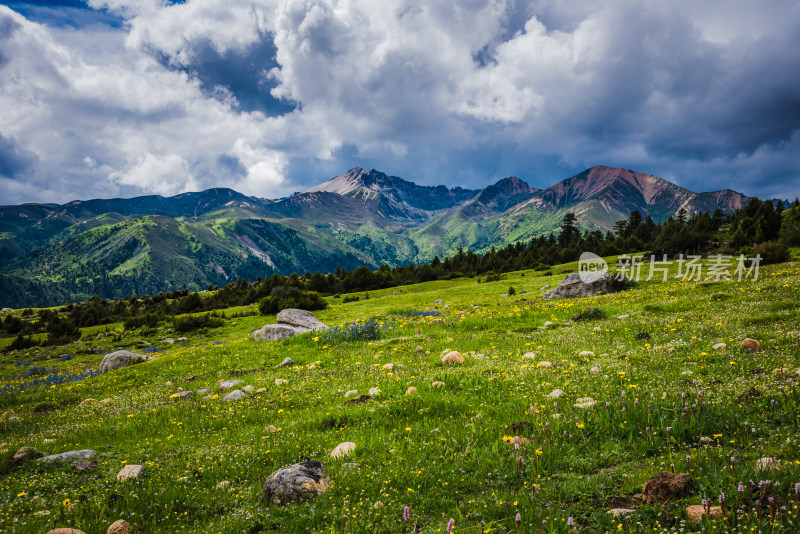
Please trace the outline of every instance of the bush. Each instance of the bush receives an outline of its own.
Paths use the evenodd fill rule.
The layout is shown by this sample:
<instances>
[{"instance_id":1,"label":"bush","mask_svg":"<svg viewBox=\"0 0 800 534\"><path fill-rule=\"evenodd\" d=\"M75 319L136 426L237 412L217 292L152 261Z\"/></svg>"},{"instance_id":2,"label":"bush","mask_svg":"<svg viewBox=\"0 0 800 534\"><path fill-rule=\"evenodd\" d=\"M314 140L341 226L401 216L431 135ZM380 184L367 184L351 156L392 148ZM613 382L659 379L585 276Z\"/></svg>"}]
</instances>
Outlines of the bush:
<instances>
[{"instance_id":1,"label":"bush","mask_svg":"<svg viewBox=\"0 0 800 534\"><path fill-rule=\"evenodd\" d=\"M361 299L357 296L353 296L349 295L343 299L343 303L357 302Z\"/></svg>"},{"instance_id":2,"label":"bush","mask_svg":"<svg viewBox=\"0 0 800 534\"><path fill-rule=\"evenodd\" d=\"M589 307L584 311L579 313L572 317L572 321L594 320L606 318L605 312L601 309L596 307L595 308Z\"/></svg>"},{"instance_id":3,"label":"bush","mask_svg":"<svg viewBox=\"0 0 800 534\"><path fill-rule=\"evenodd\" d=\"M325 309L328 303L323 299L319 293L312 291L304 291L291 287L277 287L272 290L270 295L262 299L259 303L259 312L263 315L273 315L284 309L290 308L294 308L312 311Z\"/></svg>"},{"instance_id":4,"label":"bush","mask_svg":"<svg viewBox=\"0 0 800 534\"><path fill-rule=\"evenodd\" d=\"M516 293L516 291L514 287L512 286L510 286L508 290L508 295L510 296L514 296Z\"/></svg>"},{"instance_id":5,"label":"bush","mask_svg":"<svg viewBox=\"0 0 800 534\"><path fill-rule=\"evenodd\" d=\"M34 347L40 345L40 343L30 337L25 337L21 334L18 334L12 342L5 350L7 352L15 350L23 350Z\"/></svg>"},{"instance_id":6,"label":"bush","mask_svg":"<svg viewBox=\"0 0 800 534\"><path fill-rule=\"evenodd\" d=\"M753 258L758 253L761 257L760 265L767 265L785 262L791 260L789 249L785 244L778 242L768 242L755 247L746 247L739 251L744 254L749 258Z\"/></svg>"},{"instance_id":7,"label":"bush","mask_svg":"<svg viewBox=\"0 0 800 534\"><path fill-rule=\"evenodd\" d=\"M186 332L202 328L211 328L221 326L224 324L224 320L211 314L207 314L196 316L190 315L176 316L172 318L172 321L174 329L179 332Z\"/></svg>"},{"instance_id":8,"label":"bush","mask_svg":"<svg viewBox=\"0 0 800 534\"><path fill-rule=\"evenodd\" d=\"M131 330L139 328L144 326L150 328L155 328L160 320L164 318L155 313L146 313L146 314L130 317L124 321L124 330Z\"/></svg>"}]
</instances>

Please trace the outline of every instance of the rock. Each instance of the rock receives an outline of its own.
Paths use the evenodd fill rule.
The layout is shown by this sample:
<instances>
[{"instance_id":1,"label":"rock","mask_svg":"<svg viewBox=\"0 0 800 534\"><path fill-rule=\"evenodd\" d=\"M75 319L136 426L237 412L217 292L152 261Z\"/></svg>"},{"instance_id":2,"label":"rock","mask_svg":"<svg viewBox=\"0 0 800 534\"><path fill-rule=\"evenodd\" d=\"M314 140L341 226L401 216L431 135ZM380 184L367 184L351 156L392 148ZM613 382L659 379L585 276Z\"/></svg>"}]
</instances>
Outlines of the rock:
<instances>
[{"instance_id":1,"label":"rock","mask_svg":"<svg viewBox=\"0 0 800 534\"><path fill-rule=\"evenodd\" d=\"M137 479L143 476L145 470L144 466L136 464L131 464L125 466L120 470L116 476L117 480L121 481L125 481L129 479Z\"/></svg>"},{"instance_id":2,"label":"rock","mask_svg":"<svg viewBox=\"0 0 800 534\"><path fill-rule=\"evenodd\" d=\"M715 350L721 350L726 348L727 347L726 343L718 343L714 345L711 347Z\"/></svg>"},{"instance_id":3,"label":"rock","mask_svg":"<svg viewBox=\"0 0 800 534\"><path fill-rule=\"evenodd\" d=\"M432 387L439 388L445 387L445 383L442 381L436 381L431 384Z\"/></svg>"},{"instance_id":4,"label":"rock","mask_svg":"<svg viewBox=\"0 0 800 534\"><path fill-rule=\"evenodd\" d=\"M79 406L84 406L90 404L96 403L97 402L96 399L92 398L87 398L80 402Z\"/></svg>"},{"instance_id":5,"label":"rock","mask_svg":"<svg viewBox=\"0 0 800 534\"><path fill-rule=\"evenodd\" d=\"M198 395L203 395L207 394L210 390L207 388L202 388L196 391Z\"/></svg>"},{"instance_id":6,"label":"rock","mask_svg":"<svg viewBox=\"0 0 800 534\"><path fill-rule=\"evenodd\" d=\"M579 356L583 357L587 357L594 356L595 354L594 352L590 351L581 351L579 354Z\"/></svg>"},{"instance_id":7,"label":"rock","mask_svg":"<svg viewBox=\"0 0 800 534\"><path fill-rule=\"evenodd\" d=\"M664 471L659 473L644 483L642 490L643 499L646 504L651 504L660 503L672 499L679 499L687 497L692 480L691 474L683 473L676 474Z\"/></svg>"},{"instance_id":8,"label":"rock","mask_svg":"<svg viewBox=\"0 0 800 534\"><path fill-rule=\"evenodd\" d=\"M183 399L191 397L193 395L192 391L185 390L187 391L181 391L175 394L171 395L171 397L178 399Z\"/></svg>"},{"instance_id":9,"label":"rock","mask_svg":"<svg viewBox=\"0 0 800 534\"><path fill-rule=\"evenodd\" d=\"M702 518L704 515L712 519L722 518L724 514L721 506L710 506L707 511L704 505L691 505L686 508L687 516L691 522L696 524L701 522Z\"/></svg>"},{"instance_id":10,"label":"rock","mask_svg":"<svg viewBox=\"0 0 800 534\"><path fill-rule=\"evenodd\" d=\"M175 343L175 340L172 338L166 338L165 340L164 338L164 342L171 345Z\"/></svg>"},{"instance_id":11,"label":"rock","mask_svg":"<svg viewBox=\"0 0 800 534\"><path fill-rule=\"evenodd\" d=\"M282 504L318 496L325 493L329 488L331 480L323 465L319 462L313 461L307 461L280 468L268 476L264 483L262 496L262 500Z\"/></svg>"},{"instance_id":12,"label":"rock","mask_svg":"<svg viewBox=\"0 0 800 534\"><path fill-rule=\"evenodd\" d=\"M47 534L86 534L82 531L77 529L70 528L61 527L55 528L48 531Z\"/></svg>"},{"instance_id":13,"label":"rock","mask_svg":"<svg viewBox=\"0 0 800 534\"><path fill-rule=\"evenodd\" d=\"M133 527L128 523L124 520L120 519L113 523L107 530L106 534L129 534L133 532Z\"/></svg>"},{"instance_id":14,"label":"rock","mask_svg":"<svg viewBox=\"0 0 800 534\"><path fill-rule=\"evenodd\" d=\"M214 399L214 395L212 394L210 394L205 396L201 399L204 401L212 400Z\"/></svg>"},{"instance_id":15,"label":"rock","mask_svg":"<svg viewBox=\"0 0 800 534\"><path fill-rule=\"evenodd\" d=\"M595 405L598 402L590 397L585 397L576 399L576 403L573 406L580 409L585 409Z\"/></svg>"},{"instance_id":16,"label":"rock","mask_svg":"<svg viewBox=\"0 0 800 534\"><path fill-rule=\"evenodd\" d=\"M594 332L598 332L602 331L602 327L599 326L595 326L593 329Z\"/></svg>"},{"instance_id":17,"label":"rock","mask_svg":"<svg viewBox=\"0 0 800 534\"><path fill-rule=\"evenodd\" d=\"M288 384L288 380L284 379L276 378L274 382L276 386L285 385L283 384Z\"/></svg>"},{"instance_id":18,"label":"rock","mask_svg":"<svg viewBox=\"0 0 800 534\"><path fill-rule=\"evenodd\" d=\"M394 368L394 364L392 363L388 363L383 365L383 369L390 371L392 371Z\"/></svg>"},{"instance_id":19,"label":"rock","mask_svg":"<svg viewBox=\"0 0 800 534\"><path fill-rule=\"evenodd\" d=\"M745 338L741 343L740 348L746 350L753 351L757 352L762 350L762 344L757 340L750 338Z\"/></svg>"},{"instance_id":20,"label":"rock","mask_svg":"<svg viewBox=\"0 0 800 534\"><path fill-rule=\"evenodd\" d=\"M290 308L279 311L276 317L276 321L280 324L284 324L306 329L306 331L327 330L329 327L314 317L312 312L304 310Z\"/></svg>"},{"instance_id":21,"label":"rock","mask_svg":"<svg viewBox=\"0 0 800 534\"><path fill-rule=\"evenodd\" d=\"M264 387L260 388L259 387L256 391L256 393L262 393L267 391L268 390Z\"/></svg>"},{"instance_id":22,"label":"rock","mask_svg":"<svg viewBox=\"0 0 800 534\"><path fill-rule=\"evenodd\" d=\"M344 394L345 398L349 398L358 395L358 391L356 390L349 390Z\"/></svg>"},{"instance_id":23,"label":"rock","mask_svg":"<svg viewBox=\"0 0 800 534\"><path fill-rule=\"evenodd\" d=\"M230 487L230 482L226 480L225 480L218 482L215 487L217 489L225 489Z\"/></svg>"},{"instance_id":24,"label":"rock","mask_svg":"<svg viewBox=\"0 0 800 534\"><path fill-rule=\"evenodd\" d=\"M544 368L550 368L552 367L552 363L548 361L543 361L539 362L538 366Z\"/></svg>"},{"instance_id":25,"label":"rock","mask_svg":"<svg viewBox=\"0 0 800 534\"><path fill-rule=\"evenodd\" d=\"M756 461L756 468L759 470L770 470L779 468L779 461L771 457L763 457Z\"/></svg>"},{"instance_id":26,"label":"rock","mask_svg":"<svg viewBox=\"0 0 800 534\"><path fill-rule=\"evenodd\" d=\"M112 399L110 398L104 398L106 399L102 399L100 402L104 404L107 404L112 402Z\"/></svg>"},{"instance_id":27,"label":"rock","mask_svg":"<svg viewBox=\"0 0 800 534\"><path fill-rule=\"evenodd\" d=\"M434 304L440 304L444 302L442 301L444 300L438 299L434 301Z\"/></svg>"},{"instance_id":28,"label":"rock","mask_svg":"<svg viewBox=\"0 0 800 534\"><path fill-rule=\"evenodd\" d=\"M377 501L373 504L372 508L375 509L380 509L384 508L384 504L380 501Z\"/></svg>"},{"instance_id":29,"label":"rock","mask_svg":"<svg viewBox=\"0 0 800 534\"><path fill-rule=\"evenodd\" d=\"M345 442L336 446L333 450L330 455L334 458L338 458L343 457L348 455L356 448L356 444L353 442Z\"/></svg>"},{"instance_id":30,"label":"rock","mask_svg":"<svg viewBox=\"0 0 800 534\"><path fill-rule=\"evenodd\" d=\"M518 436L514 436L508 443L512 445L521 445L529 443L530 441L529 439Z\"/></svg>"},{"instance_id":31,"label":"rock","mask_svg":"<svg viewBox=\"0 0 800 534\"><path fill-rule=\"evenodd\" d=\"M542 291L551 287L549 284L548 284L541 286L539 289L539 291Z\"/></svg>"},{"instance_id":32,"label":"rock","mask_svg":"<svg viewBox=\"0 0 800 534\"><path fill-rule=\"evenodd\" d=\"M464 364L464 359L459 352L455 351L451 351L446 354L442 359L442 364Z\"/></svg>"},{"instance_id":33,"label":"rock","mask_svg":"<svg viewBox=\"0 0 800 534\"><path fill-rule=\"evenodd\" d=\"M607 512L611 514L615 517L619 517L629 515L635 513L636 511L635 509L621 508L614 508L610 510Z\"/></svg>"},{"instance_id":34,"label":"rock","mask_svg":"<svg viewBox=\"0 0 800 534\"><path fill-rule=\"evenodd\" d=\"M237 389L227 394L223 399L223 400L228 401L233 401L241 399L245 397L246 396L244 392L240 390Z\"/></svg>"},{"instance_id":35,"label":"rock","mask_svg":"<svg viewBox=\"0 0 800 534\"><path fill-rule=\"evenodd\" d=\"M552 391L547 395L551 398L558 398L565 393L563 390L557 388Z\"/></svg>"},{"instance_id":36,"label":"rock","mask_svg":"<svg viewBox=\"0 0 800 534\"><path fill-rule=\"evenodd\" d=\"M613 277L610 273L601 271L587 273L573 273L567 276L556 288L545 293L544 299L584 297L609 292L613 281Z\"/></svg>"},{"instance_id":37,"label":"rock","mask_svg":"<svg viewBox=\"0 0 800 534\"><path fill-rule=\"evenodd\" d=\"M381 390L377 388L370 388L368 392L370 396L377 396L381 394Z\"/></svg>"},{"instance_id":38,"label":"rock","mask_svg":"<svg viewBox=\"0 0 800 534\"><path fill-rule=\"evenodd\" d=\"M406 396L411 395L417 393L417 388L413 386L412 386L408 388L405 394Z\"/></svg>"},{"instance_id":39,"label":"rock","mask_svg":"<svg viewBox=\"0 0 800 534\"><path fill-rule=\"evenodd\" d=\"M85 449L81 450L69 451L42 457L37 460L37 462L43 462L47 463L68 461L73 460L85 460L90 458L97 453L93 450Z\"/></svg>"},{"instance_id":40,"label":"rock","mask_svg":"<svg viewBox=\"0 0 800 534\"><path fill-rule=\"evenodd\" d=\"M305 328L293 326L286 324L269 324L251 333L251 339L258 341L276 341L293 337L300 334L312 331Z\"/></svg>"},{"instance_id":41,"label":"rock","mask_svg":"<svg viewBox=\"0 0 800 534\"><path fill-rule=\"evenodd\" d=\"M244 383L242 380L229 380L222 382L219 386L219 391L224 391L236 388L238 386Z\"/></svg>"},{"instance_id":42,"label":"rock","mask_svg":"<svg viewBox=\"0 0 800 534\"><path fill-rule=\"evenodd\" d=\"M291 366L295 364L294 360L290 357L286 357L279 365L278 363L278 367L286 367Z\"/></svg>"},{"instance_id":43,"label":"rock","mask_svg":"<svg viewBox=\"0 0 800 534\"><path fill-rule=\"evenodd\" d=\"M591 373L594 374L601 372L602 368L601 366L593 366L590 370Z\"/></svg>"},{"instance_id":44,"label":"rock","mask_svg":"<svg viewBox=\"0 0 800 534\"><path fill-rule=\"evenodd\" d=\"M70 463L71 467L72 467L78 471L85 471L93 469L97 467L99 463L95 460L87 461L75 460Z\"/></svg>"},{"instance_id":45,"label":"rock","mask_svg":"<svg viewBox=\"0 0 800 534\"><path fill-rule=\"evenodd\" d=\"M104 373L139 363L153 360L153 358L149 356L125 350L119 350L105 355L100 365L99 372Z\"/></svg>"},{"instance_id":46,"label":"rock","mask_svg":"<svg viewBox=\"0 0 800 534\"><path fill-rule=\"evenodd\" d=\"M625 319L630 318L630 315L628 314L617 315L617 319Z\"/></svg>"},{"instance_id":47,"label":"rock","mask_svg":"<svg viewBox=\"0 0 800 534\"><path fill-rule=\"evenodd\" d=\"M26 446L19 449L13 456L12 460L17 463L21 463L32 460L40 458L47 456L35 448Z\"/></svg>"},{"instance_id":48,"label":"rock","mask_svg":"<svg viewBox=\"0 0 800 534\"><path fill-rule=\"evenodd\" d=\"M545 321L543 325L545 328L549 327L553 325L553 322L551 321Z\"/></svg>"},{"instance_id":49,"label":"rock","mask_svg":"<svg viewBox=\"0 0 800 534\"><path fill-rule=\"evenodd\" d=\"M242 388L243 393L244 392L250 394L251 394L257 391L255 387L251 385L248 385Z\"/></svg>"},{"instance_id":50,"label":"rock","mask_svg":"<svg viewBox=\"0 0 800 534\"><path fill-rule=\"evenodd\" d=\"M264 432L267 433L272 433L277 432L278 429L274 426L273 425L269 425L265 427Z\"/></svg>"}]
</instances>

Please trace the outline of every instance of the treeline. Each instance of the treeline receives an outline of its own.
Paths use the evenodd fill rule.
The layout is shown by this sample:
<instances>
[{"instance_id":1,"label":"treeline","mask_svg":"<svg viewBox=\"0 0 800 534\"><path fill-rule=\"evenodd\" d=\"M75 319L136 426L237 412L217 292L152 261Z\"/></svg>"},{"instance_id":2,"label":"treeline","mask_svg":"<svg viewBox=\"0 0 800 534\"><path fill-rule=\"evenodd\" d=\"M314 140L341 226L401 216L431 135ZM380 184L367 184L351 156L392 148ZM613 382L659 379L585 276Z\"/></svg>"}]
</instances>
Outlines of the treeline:
<instances>
[{"instance_id":1,"label":"treeline","mask_svg":"<svg viewBox=\"0 0 800 534\"><path fill-rule=\"evenodd\" d=\"M788 210L780 204L753 198L742 209L727 215L721 211L698 213L688 216L684 210L660 224L636 211L614 225L613 232L580 231L574 213L564 215L559 233L535 238L526 243L515 243L499 249L493 248L483 256L461 249L453 256L442 259L435 257L430 263L393 267L384 264L374 271L364 265L352 270L337 269L329 274L311 273L258 277L252 283L243 278L222 287L210 286L206 292L190 292L186 289L156 295L107 300L96 296L89 301L63 306L58 313L41 309L36 317L32 311L23 312L23 318L8 314L0 323L0 336L13 336L52 331L53 340L66 339L82 327L121 322L128 328L149 327L173 316L259 303L262 314L272 314L286 307L322 309L326 304L322 296L382 289L422 282L455 278L485 276L495 280L500 273L530 269L545 271L554 265L577 260L582 252L589 251L605 256L629 252L649 252L656 255L699 254L720 253L753 255L761 254L764 264L788 260L788 246L800 246L800 201L795 200Z\"/></svg>"}]
</instances>

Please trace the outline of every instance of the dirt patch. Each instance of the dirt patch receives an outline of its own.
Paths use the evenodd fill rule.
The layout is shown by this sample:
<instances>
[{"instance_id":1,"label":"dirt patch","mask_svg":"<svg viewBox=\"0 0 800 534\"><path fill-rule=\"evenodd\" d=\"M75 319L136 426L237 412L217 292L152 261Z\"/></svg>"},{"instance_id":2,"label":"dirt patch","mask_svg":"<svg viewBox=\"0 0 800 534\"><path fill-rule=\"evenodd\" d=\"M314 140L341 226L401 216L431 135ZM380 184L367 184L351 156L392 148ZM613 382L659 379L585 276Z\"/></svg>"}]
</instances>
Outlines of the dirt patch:
<instances>
[{"instance_id":1,"label":"dirt patch","mask_svg":"<svg viewBox=\"0 0 800 534\"><path fill-rule=\"evenodd\" d=\"M743 393L737 398L737 402L743 402L751 398L754 398L760 396L760 392L754 387L751 387Z\"/></svg>"},{"instance_id":2,"label":"dirt patch","mask_svg":"<svg viewBox=\"0 0 800 534\"><path fill-rule=\"evenodd\" d=\"M340 428L346 426L350 421L348 417L343 417L338 419L336 418L329 419L322 422L322 428L327 430L335 428Z\"/></svg>"},{"instance_id":3,"label":"dirt patch","mask_svg":"<svg viewBox=\"0 0 800 534\"><path fill-rule=\"evenodd\" d=\"M362 404L367 402L373 398L372 396L366 395L361 395L358 397L344 402L344 405Z\"/></svg>"},{"instance_id":4,"label":"dirt patch","mask_svg":"<svg viewBox=\"0 0 800 534\"><path fill-rule=\"evenodd\" d=\"M658 503L673 499L681 499L688 495L692 480L691 474L683 473L676 474L664 471L659 473L644 483L642 490L643 501L648 504Z\"/></svg>"},{"instance_id":5,"label":"dirt patch","mask_svg":"<svg viewBox=\"0 0 800 534\"><path fill-rule=\"evenodd\" d=\"M525 421L521 421L510 424L510 428L514 431L517 432L517 431L526 429L530 427L532 427L532 423Z\"/></svg>"}]
</instances>

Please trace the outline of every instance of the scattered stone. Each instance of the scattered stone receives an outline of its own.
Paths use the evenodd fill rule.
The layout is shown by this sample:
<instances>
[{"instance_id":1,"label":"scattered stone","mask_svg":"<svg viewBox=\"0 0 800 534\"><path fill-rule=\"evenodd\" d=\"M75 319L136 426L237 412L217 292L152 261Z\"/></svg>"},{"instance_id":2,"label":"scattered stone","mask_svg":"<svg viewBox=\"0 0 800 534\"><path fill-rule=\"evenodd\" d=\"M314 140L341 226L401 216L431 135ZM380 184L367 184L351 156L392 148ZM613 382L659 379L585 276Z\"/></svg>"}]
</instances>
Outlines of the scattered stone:
<instances>
[{"instance_id":1,"label":"scattered stone","mask_svg":"<svg viewBox=\"0 0 800 534\"><path fill-rule=\"evenodd\" d=\"M726 343L718 343L714 345L711 347L715 350L722 350L726 348L727 347Z\"/></svg>"},{"instance_id":2,"label":"scattered stone","mask_svg":"<svg viewBox=\"0 0 800 534\"><path fill-rule=\"evenodd\" d=\"M686 508L687 516L691 522L696 524L701 522L703 516L707 516L711 519L715 519L723 517L723 509L719 506L711 506L706 509L706 507L702 505L691 505Z\"/></svg>"},{"instance_id":3,"label":"scattered stone","mask_svg":"<svg viewBox=\"0 0 800 534\"><path fill-rule=\"evenodd\" d=\"M177 399L183 399L191 397L193 393L194 392L186 390L188 391L181 391L175 394L171 395L171 397L173 397Z\"/></svg>"},{"instance_id":4,"label":"scattered stone","mask_svg":"<svg viewBox=\"0 0 800 534\"><path fill-rule=\"evenodd\" d=\"M250 394L251 394L257 391L255 387L251 385L248 385L242 388L243 393L244 392Z\"/></svg>"},{"instance_id":5,"label":"scattered stone","mask_svg":"<svg viewBox=\"0 0 800 534\"><path fill-rule=\"evenodd\" d=\"M544 368L550 368L552 367L552 363L548 361L543 361L539 362L538 366Z\"/></svg>"},{"instance_id":6,"label":"scattered stone","mask_svg":"<svg viewBox=\"0 0 800 534\"><path fill-rule=\"evenodd\" d=\"M244 383L242 380L229 380L222 382L219 386L219 391L224 391L236 388L238 386Z\"/></svg>"},{"instance_id":7,"label":"scattered stone","mask_svg":"<svg viewBox=\"0 0 800 534\"><path fill-rule=\"evenodd\" d=\"M133 532L133 527L128 523L124 520L120 519L113 523L107 530L106 534L129 534Z\"/></svg>"},{"instance_id":8,"label":"scattered stone","mask_svg":"<svg viewBox=\"0 0 800 534\"><path fill-rule=\"evenodd\" d=\"M143 476L145 470L144 466L136 464L131 464L125 466L120 470L116 476L117 480L121 481L125 481L129 479L137 479Z\"/></svg>"},{"instance_id":9,"label":"scattered stone","mask_svg":"<svg viewBox=\"0 0 800 534\"><path fill-rule=\"evenodd\" d=\"M353 442L345 442L336 446L331 453L331 457L336 458L347 456L356 448L356 444Z\"/></svg>"},{"instance_id":10,"label":"scattered stone","mask_svg":"<svg viewBox=\"0 0 800 534\"><path fill-rule=\"evenodd\" d=\"M445 383L442 381L434 381L431 385L432 387L439 388L445 387Z\"/></svg>"},{"instance_id":11,"label":"scattered stone","mask_svg":"<svg viewBox=\"0 0 800 534\"><path fill-rule=\"evenodd\" d=\"M590 397L580 398L576 399L576 403L573 406L577 408L584 409L588 408L598 403Z\"/></svg>"},{"instance_id":12,"label":"scattered stone","mask_svg":"<svg viewBox=\"0 0 800 534\"><path fill-rule=\"evenodd\" d=\"M762 345L760 341L750 338L745 338L741 343L740 348L747 350L752 351L758 352L762 350Z\"/></svg>"},{"instance_id":13,"label":"scattered stone","mask_svg":"<svg viewBox=\"0 0 800 534\"><path fill-rule=\"evenodd\" d=\"M276 386L285 385L283 384L288 384L288 380L284 379L276 378L274 382Z\"/></svg>"},{"instance_id":14,"label":"scattered stone","mask_svg":"<svg viewBox=\"0 0 800 534\"><path fill-rule=\"evenodd\" d=\"M233 401L238 400L245 397L246 396L244 392L240 390L237 389L227 394L223 399L223 400L228 401Z\"/></svg>"},{"instance_id":15,"label":"scattered stone","mask_svg":"<svg viewBox=\"0 0 800 534\"><path fill-rule=\"evenodd\" d=\"M358 391L356 390L348 390L344 395L345 398L349 398L358 395Z\"/></svg>"},{"instance_id":16,"label":"scattered stone","mask_svg":"<svg viewBox=\"0 0 800 534\"><path fill-rule=\"evenodd\" d=\"M196 391L198 395L203 395L208 393L210 390L207 388L202 388Z\"/></svg>"},{"instance_id":17,"label":"scattered stone","mask_svg":"<svg viewBox=\"0 0 800 534\"><path fill-rule=\"evenodd\" d=\"M300 463L280 468L268 476L264 483L262 496L262 500L279 504L284 504L299 500L315 497L325 493L329 488L331 480L323 465L319 462L313 461L307 461Z\"/></svg>"},{"instance_id":18,"label":"scattered stone","mask_svg":"<svg viewBox=\"0 0 800 534\"><path fill-rule=\"evenodd\" d=\"M79 406L83 406L98 402L93 398L87 398L80 402Z\"/></svg>"},{"instance_id":19,"label":"scattered stone","mask_svg":"<svg viewBox=\"0 0 800 534\"><path fill-rule=\"evenodd\" d=\"M291 366L295 364L294 360L290 357L286 357L279 365L278 363L278 367L286 367Z\"/></svg>"},{"instance_id":20,"label":"scattered stone","mask_svg":"<svg viewBox=\"0 0 800 534\"><path fill-rule=\"evenodd\" d=\"M598 326L595 326L593 329L593 331L598 332L602 331L602 327Z\"/></svg>"},{"instance_id":21,"label":"scattered stone","mask_svg":"<svg viewBox=\"0 0 800 534\"><path fill-rule=\"evenodd\" d=\"M213 400L214 396L213 394L210 394L205 396L201 399L204 401Z\"/></svg>"},{"instance_id":22,"label":"scattered stone","mask_svg":"<svg viewBox=\"0 0 800 534\"><path fill-rule=\"evenodd\" d=\"M37 460L37 462L43 462L47 463L68 461L76 459L83 460L87 460L97 453L93 450L85 449L81 450L69 451L42 457Z\"/></svg>"},{"instance_id":23,"label":"scattered stone","mask_svg":"<svg viewBox=\"0 0 800 534\"><path fill-rule=\"evenodd\" d=\"M139 363L153 360L154 358L149 356L125 350L119 350L105 355L100 365L99 372L104 373Z\"/></svg>"},{"instance_id":24,"label":"scattered stone","mask_svg":"<svg viewBox=\"0 0 800 534\"><path fill-rule=\"evenodd\" d=\"M451 351L446 354L442 359L442 364L464 364L464 359L459 352L455 351Z\"/></svg>"},{"instance_id":25,"label":"scattered stone","mask_svg":"<svg viewBox=\"0 0 800 534\"><path fill-rule=\"evenodd\" d=\"M536 357L535 353L531 352L526 352L523 356L524 358L533 359Z\"/></svg>"},{"instance_id":26,"label":"scattered stone","mask_svg":"<svg viewBox=\"0 0 800 534\"><path fill-rule=\"evenodd\" d=\"M664 471L659 473L643 484L642 491L643 499L646 504L653 504L662 502L672 499L679 499L687 497L692 480L691 474L683 473L676 474Z\"/></svg>"},{"instance_id":27,"label":"scattered stone","mask_svg":"<svg viewBox=\"0 0 800 534\"><path fill-rule=\"evenodd\" d=\"M267 433L272 433L277 432L278 429L274 426L273 425L269 425L265 427L264 432Z\"/></svg>"},{"instance_id":28,"label":"scattered stone","mask_svg":"<svg viewBox=\"0 0 800 534\"><path fill-rule=\"evenodd\" d=\"M268 324L253 332L251 336L252 339L258 341L277 341L290 338L310 331L309 329L294 326L286 324Z\"/></svg>"},{"instance_id":29,"label":"scattered stone","mask_svg":"<svg viewBox=\"0 0 800 534\"><path fill-rule=\"evenodd\" d=\"M438 299L434 301L434 304L440 304L444 302L442 301L444 300Z\"/></svg>"},{"instance_id":30,"label":"scattered stone","mask_svg":"<svg viewBox=\"0 0 800 534\"><path fill-rule=\"evenodd\" d=\"M112 402L112 399L110 398L104 398L106 399L102 399L100 402L104 404L107 404Z\"/></svg>"},{"instance_id":31,"label":"scattered stone","mask_svg":"<svg viewBox=\"0 0 800 534\"><path fill-rule=\"evenodd\" d=\"M508 443L512 445L521 445L529 443L530 441L529 439L518 436L514 436Z\"/></svg>"},{"instance_id":32,"label":"scattered stone","mask_svg":"<svg viewBox=\"0 0 800 534\"><path fill-rule=\"evenodd\" d=\"M164 342L171 345L175 343L175 340L172 338L166 338L165 340L164 338Z\"/></svg>"},{"instance_id":33,"label":"scattered stone","mask_svg":"<svg viewBox=\"0 0 800 534\"><path fill-rule=\"evenodd\" d=\"M383 369L384 369L388 371L392 371L394 367L394 364L392 363L388 363L383 365Z\"/></svg>"},{"instance_id":34,"label":"scattered stone","mask_svg":"<svg viewBox=\"0 0 800 534\"><path fill-rule=\"evenodd\" d=\"M20 463L40 458L47 456L35 448L26 446L19 449L14 455L12 459L15 463Z\"/></svg>"},{"instance_id":35,"label":"scattered stone","mask_svg":"<svg viewBox=\"0 0 800 534\"><path fill-rule=\"evenodd\" d=\"M770 470L779 468L779 461L774 458L770 457L764 457L757 460L756 465L757 470Z\"/></svg>"},{"instance_id":36,"label":"scattered stone","mask_svg":"<svg viewBox=\"0 0 800 534\"><path fill-rule=\"evenodd\" d=\"M55 528L48 531L47 534L86 534L82 531L77 529L70 528L61 527Z\"/></svg>"},{"instance_id":37,"label":"scattered stone","mask_svg":"<svg viewBox=\"0 0 800 534\"><path fill-rule=\"evenodd\" d=\"M630 315L628 314L617 315L617 319L625 319L630 318Z\"/></svg>"},{"instance_id":38,"label":"scattered stone","mask_svg":"<svg viewBox=\"0 0 800 534\"><path fill-rule=\"evenodd\" d=\"M579 354L579 356L583 357L587 357L594 356L595 354L594 352L590 351L581 351Z\"/></svg>"},{"instance_id":39,"label":"scattered stone","mask_svg":"<svg viewBox=\"0 0 800 534\"><path fill-rule=\"evenodd\" d=\"M256 391L256 393L262 393L267 391L268 390L264 387L260 388L259 387Z\"/></svg>"},{"instance_id":40,"label":"scattered stone","mask_svg":"<svg viewBox=\"0 0 800 534\"><path fill-rule=\"evenodd\" d=\"M218 482L215 487L217 489L230 489L229 486L230 486L230 482L226 480L225 480Z\"/></svg>"},{"instance_id":41,"label":"scattered stone","mask_svg":"<svg viewBox=\"0 0 800 534\"><path fill-rule=\"evenodd\" d=\"M596 374L602 371L602 367L600 366L593 366L590 370L591 373Z\"/></svg>"},{"instance_id":42,"label":"scattered stone","mask_svg":"<svg viewBox=\"0 0 800 534\"><path fill-rule=\"evenodd\" d=\"M557 388L552 391L547 395L551 398L558 398L565 393L563 390Z\"/></svg>"},{"instance_id":43,"label":"scattered stone","mask_svg":"<svg viewBox=\"0 0 800 534\"><path fill-rule=\"evenodd\" d=\"M613 277L610 273L602 271L597 271L589 273L573 273L567 276L556 288L545 293L544 298L548 299L561 298L570 298L591 296L601 293L608 293L612 287Z\"/></svg>"},{"instance_id":44,"label":"scattered stone","mask_svg":"<svg viewBox=\"0 0 800 534\"><path fill-rule=\"evenodd\" d=\"M95 460L87 461L78 460L71 462L70 466L79 471L85 471L93 469L98 466L98 462Z\"/></svg>"},{"instance_id":45,"label":"scattered stone","mask_svg":"<svg viewBox=\"0 0 800 534\"><path fill-rule=\"evenodd\" d=\"M370 388L368 392L370 396L378 396L381 394L381 390L377 388Z\"/></svg>"},{"instance_id":46,"label":"scattered stone","mask_svg":"<svg viewBox=\"0 0 800 534\"><path fill-rule=\"evenodd\" d=\"M380 501L377 501L373 504L372 508L375 509L380 509L384 508L384 504Z\"/></svg>"},{"instance_id":47,"label":"scattered stone","mask_svg":"<svg viewBox=\"0 0 800 534\"><path fill-rule=\"evenodd\" d=\"M616 518L621 517L635 513L636 511L635 509L621 508L613 508L607 512L611 514Z\"/></svg>"},{"instance_id":48,"label":"scattered stone","mask_svg":"<svg viewBox=\"0 0 800 534\"><path fill-rule=\"evenodd\" d=\"M546 328L552 326L553 324L553 322L551 321L545 321L543 326Z\"/></svg>"}]
</instances>

